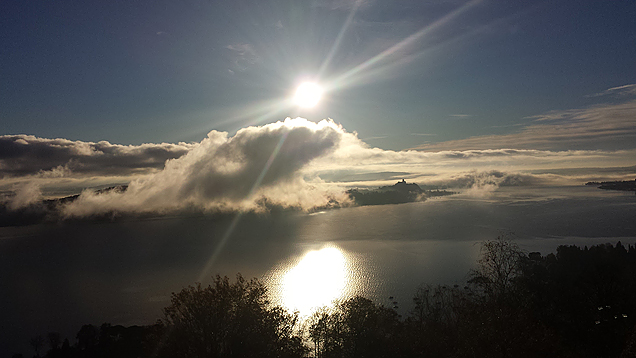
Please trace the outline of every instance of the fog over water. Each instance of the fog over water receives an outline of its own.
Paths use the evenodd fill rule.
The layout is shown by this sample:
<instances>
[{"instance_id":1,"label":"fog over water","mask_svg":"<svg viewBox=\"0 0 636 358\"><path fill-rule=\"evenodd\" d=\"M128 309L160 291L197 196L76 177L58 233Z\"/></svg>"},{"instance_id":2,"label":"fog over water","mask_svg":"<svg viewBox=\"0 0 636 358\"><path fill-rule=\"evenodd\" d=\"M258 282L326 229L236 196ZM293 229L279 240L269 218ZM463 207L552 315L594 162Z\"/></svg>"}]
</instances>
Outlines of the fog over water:
<instances>
[{"instance_id":1,"label":"fog over water","mask_svg":"<svg viewBox=\"0 0 636 358\"><path fill-rule=\"evenodd\" d=\"M267 283L274 299L279 302L283 276L310 251L329 247L338 249L345 257L350 274L347 295L359 294L389 305L389 296L394 296L403 314L411 308L411 296L421 283L463 284L479 253L479 241L491 239L504 232L513 232L522 248L528 251L554 252L560 244L590 245L621 240L625 245L636 243L636 197L633 193L604 191L591 187L500 188L492 192L463 194L408 204L346 208L310 214L295 212L263 214L243 214L208 272L202 272L234 217L191 216L187 217L166 217L142 220L122 219L110 222L69 221L55 224L0 228L0 323L0 353L18 350L28 351L28 338L57 330L72 341L81 324L149 324L162 317L161 309L169 304L170 293L192 284L200 277L211 277L216 273L233 277L238 271L246 277L260 277Z\"/></svg>"}]
</instances>

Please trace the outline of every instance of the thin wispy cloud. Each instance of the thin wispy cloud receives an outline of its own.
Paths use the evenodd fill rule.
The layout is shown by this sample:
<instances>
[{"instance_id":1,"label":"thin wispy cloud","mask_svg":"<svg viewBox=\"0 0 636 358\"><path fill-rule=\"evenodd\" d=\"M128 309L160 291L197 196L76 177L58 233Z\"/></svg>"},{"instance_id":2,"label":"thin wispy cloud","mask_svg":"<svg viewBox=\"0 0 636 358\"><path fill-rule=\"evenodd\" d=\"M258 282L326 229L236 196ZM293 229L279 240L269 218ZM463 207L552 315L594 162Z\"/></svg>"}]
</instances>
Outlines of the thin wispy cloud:
<instances>
[{"instance_id":1,"label":"thin wispy cloud","mask_svg":"<svg viewBox=\"0 0 636 358\"><path fill-rule=\"evenodd\" d=\"M230 54L235 70L242 71L246 71L249 67L258 63L260 59L253 45L246 43L237 43L228 45L224 48L230 50Z\"/></svg>"},{"instance_id":2,"label":"thin wispy cloud","mask_svg":"<svg viewBox=\"0 0 636 358\"><path fill-rule=\"evenodd\" d=\"M513 123L515 124L501 125L492 125L491 128L501 128L516 127L524 125L523 123Z\"/></svg>"},{"instance_id":3,"label":"thin wispy cloud","mask_svg":"<svg viewBox=\"0 0 636 358\"><path fill-rule=\"evenodd\" d=\"M586 96L586 97L590 97L613 96L619 96L636 95L636 84L629 84L625 85L614 87L598 93Z\"/></svg>"},{"instance_id":4,"label":"thin wispy cloud","mask_svg":"<svg viewBox=\"0 0 636 358\"><path fill-rule=\"evenodd\" d=\"M587 108L562 111L553 111L542 115L531 117L535 123L523 127L519 132L501 135L487 135L424 145L414 148L418 150L434 151L447 150L461 150L503 148L559 150L578 149L620 149L633 148L636 141L636 101L632 100L624 103L599 105Z\"/></svg>"},{"instance_id":5,"label":"thin wispy cloud","mask_svg":"<svg viewBox=\"0 0 636 358\"><path fill-rule=\"evenodd\" d=\"M335 10L348 11L355 8L362 6L367 6L373 4L374 0L317 0L312 2L312 5L315 7L325 8L331 10Z\"/></svg>"},{"instance_id":6,"label":"thin wispy cloud","mask_svg":"<svg viewBox=\"0 0 636 358\"><path fill-rule=\"evenodd\" d=\"M226 48L232 51L234 51L239 55L243 56L244 55L254 55L255 57L255 53L252 45L243 43L239 43L235 44L231 44L226 46Z\"/></svg>"}]
</instances>

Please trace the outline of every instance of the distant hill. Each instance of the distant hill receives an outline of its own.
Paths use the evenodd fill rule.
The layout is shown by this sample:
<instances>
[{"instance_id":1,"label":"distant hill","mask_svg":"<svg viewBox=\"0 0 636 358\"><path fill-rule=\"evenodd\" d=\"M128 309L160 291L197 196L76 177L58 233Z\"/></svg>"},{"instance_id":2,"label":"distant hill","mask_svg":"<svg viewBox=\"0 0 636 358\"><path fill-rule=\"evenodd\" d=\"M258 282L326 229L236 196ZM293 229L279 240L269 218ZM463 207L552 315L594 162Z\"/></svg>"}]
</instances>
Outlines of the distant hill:
<instances>
[{"instance_id":1,"label":"distant hill","mask_svg":"<svg viewBox=\"0 0 636 358\"><path fill-rule=\"evenodd\" d=\"M0 227L30 225L48 221L56 221L60 219L60 213L58 209L62 205L75 201L81 194L76 194L65 197L45 200L32 204L23 208L11 210L5 205L0 202ZM118 185L102 189L95 190L95 193L100 194L113 191L118 192L122 192L127 190L128 185Z\"/></svg>"}]
</instances>

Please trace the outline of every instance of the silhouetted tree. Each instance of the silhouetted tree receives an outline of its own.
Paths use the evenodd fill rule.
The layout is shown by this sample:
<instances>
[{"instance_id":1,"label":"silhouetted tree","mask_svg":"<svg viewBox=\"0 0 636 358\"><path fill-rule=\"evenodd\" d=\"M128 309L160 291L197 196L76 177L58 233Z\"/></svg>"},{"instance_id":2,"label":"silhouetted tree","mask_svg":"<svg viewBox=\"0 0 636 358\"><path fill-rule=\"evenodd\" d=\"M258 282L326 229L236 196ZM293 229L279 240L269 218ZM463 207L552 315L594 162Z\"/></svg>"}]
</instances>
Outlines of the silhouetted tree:
<instances>
[{"instance_id":1,"label":"silhouetted tree","mask_svg":"<svg viewBox=\"0 0 636 358\"><path fill-rule=\"evenodd\" d=\"M65 338L62 344L61 349L62 351L67 352L71 350L70 344L68 338Z\"/></svg>"},{"instance_id":2,"label":"silhouetted tree","mask_svg":"<svg viewBox=\"0 0 636 358\"><path fill-rule=\"evenodd\" d=\"M414 307L409 317L406 321L408 340L410 347L417 356L424 357L444 357L452 353L456 345L458 326L466 308L467 302L473 294L467 287L460 288L458 284L451 287L439 285L434 287L429 284L418 288L413 299Z\"/></svg>"},{"instance_id":3,"label":"silhouetted tree","mask_svg":"<svg viewBox=\"0 0 636 358\"><path fill-rule=\"evenodd\" d=\"M314 344L314 352L317 357L329 358L334 357L398 357L404 355L403 351L407 349L402 343L403 334L403 326L396 311L374 303L366 298L357 296L338 304L332 309L324 309L313 315L309 330L309 335Z\"/></svg>"},{"instance_id":4,"label":"silhouetted tree","mask_svg":"<svg viewBox=\"0 0 636 358\"><path fill-rule=\"evenodd\" d=\"M49 332L47 335L49 346L51 350L56 350L60 348L60 344L62 343L60 334L57 332Z\"/></svg>"},{"instance_id":5,"label":"silhouetted tree","mask_svg":"<svg viewBox=\"0 0 636 358\"><path fill-rule=\"evenodd\" d=\"M233 284L227 277L216 276L213 285L203 288L200 284L188 287L177 293L173 293L171 305L164 310L167 333L165 343L160 352L161 356L172 357L301 357L307 352L296 332L298 316L289 314L281 307L272 307L268 301L266 287L256 279L247 281L239 274Z\"/></svg>"},{"instance_id":6,"label":"silhouetted tree","mask_svg":"<svg viewBox=\"0 0 636 358\"><path fill-rule=\"evenodd\" d=\"M411 312L415 321L422 325L456 325L460 308L472 293L468 291L468 287L460 288L457 284L452 287L439 285L435 287L430 285L426 285L418 288L413 298L414 308Z\"/></svg>"},{"instance_id":7,"label":"silhouetted tree","mask_svg":"<svg viewBox=\"0 0 636 358\"><path fill-rule=\"evenodd\" d=\"M513 282L522 272L522 264L524 257L524 253L520 248L509 236L501 235L494 240L486 241L481 244L480 258L478 259L477 268L471 272L471 282L482 288L488 299L500 300L504 299L514 286Z\"/></svg>"},{"instance_id":8,"label":"silhouetted tree","mask_svg":"<svg viewBox=\"0 0 636 358\"><path fill-rule=\"evenodd\" d=\"M97 328L91 324L87 324L82 326L76 336L77 340L77 348L82 354L82 356L92 356L97 346L99 337L99 333Z\"/></svg>"},{"instance_id":9,"label":"silhouetted tree","mask_svg":"<svg viewBox=\"0 0 636 358\"><path fill-rule=\"evenodd\" d=\"M45 342L44 338L40 335L37 336L32 338L29 342L30 344L33 348L35 352L35 357L40 357L40 352L41 350L44 346Z\"/></svg>"},{"instance_id":10,"label":"silhouetted tree","mask_svg":"<svg viewBox=\"0 0 636 358\"><path fill-rule=\"evenodd\" d=\"M470 281L477 289L464 295L454 311L456 316L456 329L451 330L456 334L454 357L554 357L569 356L569 351L560 349L558 338L554 338L554 332L536 317L527 300L528 293L522 284L524 277L524 268L528 260L536 255L526 256L510 236L502 235L493 240L483 242L476 268L470 272Z\"/></svg>"},{"instance_id":11,"label":"silhouetted tree","mask_svg":"<svg viewBox=\"0 0 636 358\"><path fill-rule=\"evenodd\" d=\"M566 344L578 352L580 356L599 357L616 357L621 351L634 324L636 288L636 258L620 242L615 245L607 244L598 245L582 248L572 245L558 247L556 256L551 254L544 258L540 257L527 261L521 280L535 316L561 336Z\"/></svg>"}]
</instances>

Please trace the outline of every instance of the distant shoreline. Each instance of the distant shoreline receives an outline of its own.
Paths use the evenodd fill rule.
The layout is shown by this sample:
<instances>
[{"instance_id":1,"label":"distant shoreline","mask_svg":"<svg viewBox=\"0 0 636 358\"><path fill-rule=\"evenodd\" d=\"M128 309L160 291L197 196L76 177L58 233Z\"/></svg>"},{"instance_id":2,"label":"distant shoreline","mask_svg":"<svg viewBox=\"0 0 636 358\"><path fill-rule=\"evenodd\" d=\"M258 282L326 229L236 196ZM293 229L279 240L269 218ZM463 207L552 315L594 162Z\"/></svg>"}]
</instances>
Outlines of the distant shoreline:
<instances>
[{"instance_id":1,"label":"distant shoreline","mask_svg":"<svg viewBox=\"0 0 636 358\"><path fill-rule=\"evenodd\" d=\"M618 181L596 182L588 182L584 185L589 186L596 186L600 189L608 190L631 191L636 192L636 180L632 181Z\"/></svg>"}]
</instances>

